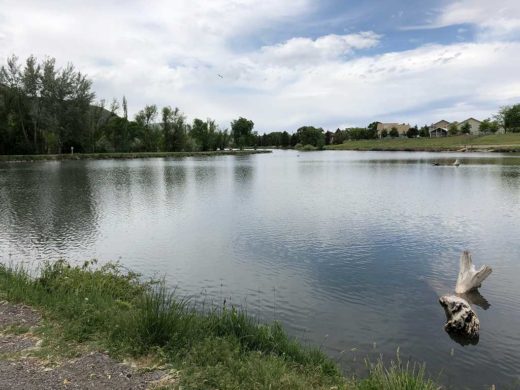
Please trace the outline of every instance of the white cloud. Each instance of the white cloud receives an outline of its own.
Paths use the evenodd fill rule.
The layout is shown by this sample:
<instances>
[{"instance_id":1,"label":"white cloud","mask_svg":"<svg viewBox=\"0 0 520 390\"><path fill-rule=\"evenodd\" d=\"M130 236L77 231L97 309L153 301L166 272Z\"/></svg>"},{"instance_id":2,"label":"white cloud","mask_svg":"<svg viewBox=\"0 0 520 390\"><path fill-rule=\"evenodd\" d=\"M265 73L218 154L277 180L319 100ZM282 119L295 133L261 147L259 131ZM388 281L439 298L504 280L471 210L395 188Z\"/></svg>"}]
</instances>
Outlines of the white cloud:
<instances>
[{"instance_id":1,"label":"white cloud","mask_svg":"<svg viewBox=\"0 0 520 390\"><path fill-rule=\"evenodd\" d=\"M413 26L403 28L406 29L431 29L463 24L471 24L477 29L478 40L492 40L512 38L520 38L520 1L516 0L459 0L450 2L439 12L437 16L431 23L419 26Z\"/></svg>"},{"instance_id":2,"label":"white cloud","mask_svg":"<svg viewBox=\"0 0 520 390\"><path fill-rule=\"evenodd\" d=\"M313 6L306 0L283 2L273 0L153 1L92 1L88 3L48 1L18 2L0 0L0 60L15 52L22 58L30 54L55 56L62 65L70 61L92 78L98 96L108 99L127 95L132 113L150 103L177 106L191 117L212 117L225 126L239 115L253 118L259 131L281 129L293 130L304 123L333 128L342 124L364 125L374 120L391 120L424 123L444 117L448 120L471 116L488 116L500 106L520 99L520 85L513 83L520 67L520 42L492 41L446 45L425 45L413 50L361 57L362 50L378 44L380 38L374 31L343 35L325 35L316 39L295 38L273 45L239 51L231 44L259 34L270 27L293 23L313 12ZM446 24L460 19L446 17ZM472 21L481 17L470 13Z\"/></svg>"},{"instance_id":3,"label":"white cloud","mask_svg":"<svg viewBox=\"0 0 520 390\"><path fill-rule=\"evenodd\" d=\"M271 46L265 46L261 48L260 60L271 63L293 66L305 66L339 59L351 53L356 49L364 49L376 46L381 36L371 31L342 35L337 35L333 34L322 36L314 40L300 37L291 39L285 42Z\"/></svg>"}]
</instances>

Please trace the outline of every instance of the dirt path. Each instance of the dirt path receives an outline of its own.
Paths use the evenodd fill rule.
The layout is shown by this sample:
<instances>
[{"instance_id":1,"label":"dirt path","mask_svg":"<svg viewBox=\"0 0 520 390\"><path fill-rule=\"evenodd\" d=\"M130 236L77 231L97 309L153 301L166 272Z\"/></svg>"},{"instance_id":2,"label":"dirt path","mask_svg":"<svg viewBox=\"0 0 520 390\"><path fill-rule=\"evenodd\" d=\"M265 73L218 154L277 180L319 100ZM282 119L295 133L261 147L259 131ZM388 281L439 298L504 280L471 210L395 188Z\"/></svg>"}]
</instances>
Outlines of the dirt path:
<instances>
[{"instance_id":1,"label":"dirt path","mask_svg":"<svg viewBox=\"0 0 520 390\"><path fill-rule=\"evenodd\" d=\"M32 357L30 352L39 348L40 340L33 336L30 330L34 330L39 324L41 320L39 313L26 306L0 302L0 390L95 389L138 389L175 388L175 380L164 371L140 372L131 366L117 362L102 352L90 352L73 359L67 359L57 366L50 366L36 357ZM25 334L20 334L4 331L9 328L15 327Z\"/></svg>"}]
</instances>

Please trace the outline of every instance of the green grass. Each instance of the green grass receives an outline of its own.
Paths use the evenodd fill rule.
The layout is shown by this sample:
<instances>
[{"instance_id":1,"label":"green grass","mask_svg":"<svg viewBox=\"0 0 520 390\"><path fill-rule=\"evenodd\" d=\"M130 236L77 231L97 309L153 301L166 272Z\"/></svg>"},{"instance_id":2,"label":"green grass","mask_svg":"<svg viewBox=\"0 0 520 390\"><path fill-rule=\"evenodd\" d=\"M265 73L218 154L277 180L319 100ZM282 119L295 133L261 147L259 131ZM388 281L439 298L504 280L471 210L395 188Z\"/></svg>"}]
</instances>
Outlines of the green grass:
<instances>
[{"instance_id":1,"label":"green grass","mask_svg":"<svg viewBox=\"0 0 520 390\"><path fill-rule=\"evenodd\" d=\"M508 133L506 134L484 135L480 136L464 135L450 137L428 138L413 138L415 139L403 138L368 140L348 141L339 145L329 145L325 149L334 150L343 150L406 151L457 151L462 149L473 150L506 151L504 152L516 151L520 151L520 133Z\"/></svg>"},{"instance_id":2,"label":"green grass","mask_svg":"<svg viewBox=\"0 0 520 390\"><path fill-rule=\"evenodd\" d=\"M126 159L149 158L163 158L172 157L177 158L186 157L207 156L230 155L246 155L262 153L269 153L272 151L266 150L251 150L230 150L218 151L196 152L152 152L120 153L86 153L64 154L25 155L0 155L0 161L23 161L72 160L95 159Z\"/></svg>"},{"instance_id":3,"label":"green grass","mask_svg":"<svg viewBox=\"0 0 520 390\"><path fill-rule=\"evenodd\" d=\"M82 266L73 266L63 261L43 264L32 276L23 268L0 265L0 298L13 302L21 302L40 309L44 316L43 332L47 336L43 348L44 353L74 354L71 344L88 345L105 350L117 358L154 356L169 366L180 371L181 385L186 389L332 389L385 389L432 389L433 384L424 378L424 370L413 371L392 365L387 371L381 363L371 366L369 378L359 381L343 377L335 364L320 350L303 346L293 339L289 338L279 324L262 325L235 307L223 307L202 312L194 309L188 302L178 298L159 281L143 282L138 275L113 264L97 267L89 261Z\"/></svg>"}]
</instances>

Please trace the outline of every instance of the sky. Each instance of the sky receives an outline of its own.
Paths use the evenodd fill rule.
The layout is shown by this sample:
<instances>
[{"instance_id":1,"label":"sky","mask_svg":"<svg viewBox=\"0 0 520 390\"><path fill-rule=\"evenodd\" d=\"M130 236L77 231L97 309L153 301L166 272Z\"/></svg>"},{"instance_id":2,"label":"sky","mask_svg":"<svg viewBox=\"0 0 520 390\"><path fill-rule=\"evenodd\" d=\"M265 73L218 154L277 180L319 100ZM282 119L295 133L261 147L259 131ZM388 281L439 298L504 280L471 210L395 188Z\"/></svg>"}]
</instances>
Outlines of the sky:
<instances>
[{"instance_id":1,"label":"sky","mask_svg":"<svg viewBox=\"0 0 520 390\"><path fill-rule=\"evenodd\" d=\"M415 0L290 0L88 0L0 0L0 60L3 65L12 53L23 60L32 54L39 58L54 57L60 66L72 63L92 80L97 100L127 97L131 116L147 104L179 107L189 118L213 118L223 128L229 127L230 121L240 116L253 120L258 133L286 130L291 132L306 124L333 130L350 126L364 126L373 121L406 123L424 125L443 119L460 121L470 117L481 119L491 116L502 106L520 102L520 0Z\"/></svg>"}]
</instances>

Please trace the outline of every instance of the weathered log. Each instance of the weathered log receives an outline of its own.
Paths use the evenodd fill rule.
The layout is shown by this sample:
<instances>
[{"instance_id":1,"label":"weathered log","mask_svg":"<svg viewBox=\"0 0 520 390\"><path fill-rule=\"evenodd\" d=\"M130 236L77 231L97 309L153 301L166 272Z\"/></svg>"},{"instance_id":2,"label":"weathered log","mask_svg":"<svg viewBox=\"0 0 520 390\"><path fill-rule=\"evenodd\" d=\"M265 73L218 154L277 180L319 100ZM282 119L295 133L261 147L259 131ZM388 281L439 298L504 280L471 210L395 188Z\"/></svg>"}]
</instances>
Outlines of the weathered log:
<instances>
[{"instance_id":1,"label":"weathered log","mask_svg":"<svg viewBox=\"0 0 520 390\"><path fill-rule=\"evenodd\" d=\"M476 270L475 266L473 265L471 255L469 251L464 251L461 256L460 261L460 267L457 281L455 291L458 294L463 294L467 292L480 287L482 282L492 273L492 268L486 265L482 266L479 270Z\"/></svg>"},{"instance_id":2,"label":"weathered log","mask_svg":"<svg viewBox=\"0 0 520 390\"><path fill-rule=\"evenodd\" d=\"M480 325L478 317L465 300L455 295L445 295L440 298L439 301L446 313L447 321L444 327L447 332L454 338L462 344L474 343L478 342ZM467 343L463 341L467 339Z\"/></svg>"}]
</instances>

